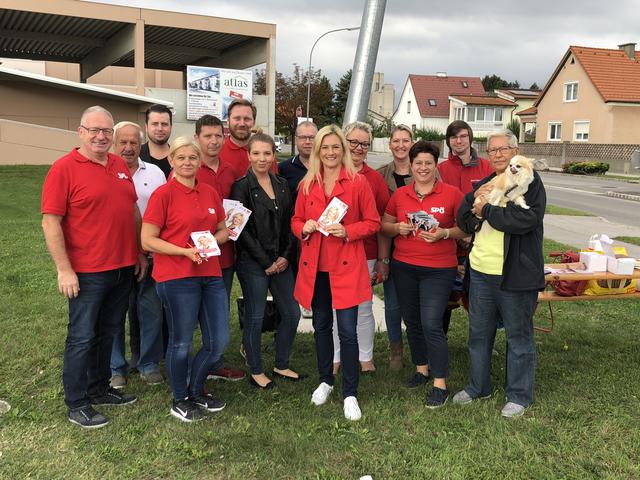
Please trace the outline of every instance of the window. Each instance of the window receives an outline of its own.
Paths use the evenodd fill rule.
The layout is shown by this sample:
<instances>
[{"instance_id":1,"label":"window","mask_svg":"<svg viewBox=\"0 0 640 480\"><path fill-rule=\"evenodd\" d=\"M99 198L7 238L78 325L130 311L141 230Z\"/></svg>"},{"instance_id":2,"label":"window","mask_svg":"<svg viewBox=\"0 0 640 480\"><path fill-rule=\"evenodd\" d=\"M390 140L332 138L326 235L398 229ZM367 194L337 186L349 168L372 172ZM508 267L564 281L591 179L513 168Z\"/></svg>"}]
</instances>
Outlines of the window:
<instances>
[{"instance_id":1,"label":"window","mask_svg":"<svg viewBox=\"0 0 640 480\"><path fill-rule=\"evenodd\" d=\"M411 101L407 101L407 114L410 114L411 112Z\"/></svg>"},{"instance_id":2,"label":"window","mask_svg":"<svg viewBox=\"0 0 640 480\"><path fill-rule=\"evenodd\" d=\"M468 88L468 82L466 81L461 81L462 87L464 88Z\"/></svg>"},{"instance_id":3,"label":"window","mask_svg":"<svg viewBox=\"0 0 640 480\"><path fill-rule=\"evenodd\" d=\"M436 99L429 99L428 102L429 105L432 106L436 106L437 104L437 103Z\"/></svg>"},{"instance_id":4,"label":"window","mask_svg":"<svg viewBox=\"0 0 640 480\"><path fill-rule=\"evenodd\" d=\"M559 122L549 122L548 139L550 141L560 141L561 139L561 123Z\"/></svg>"},{"instance_id":5,"label":"window","mask_svg":"<svg viewBox=\"0 0 640 480\"><path fill-rule=\"evenodd\" d=\"M464 120L464 111L465 109L461 107L456 107L455 110L455 120Z\"/></svg>"},{"instance_id":6,"label":"window","mask_svg":"<svg viewBox=\"0 0 640 480\"><path fill-rule=\"evenodd\" d=\"M467 122L502 122L502 114L503 116L502 108L484 107L483 106L473 107L469 106L467 109Z\"/></svg>"},{"instance_id":7,"label":"window","mask_svg":"<svg viewBox=\"0 0 640 480\"><path fill-rule=\"evenodd\" d=\"M589 135L590 121L575 121L574 124L574 140L576 141L587 142L589 139Z\"/></svg>"},{"instance_id":8,"label":"window","mask_svg":"<svg viewBox=\"0 0 640 480\"><path fill-rule=\"evenodd\" d=\"M417 128L416 124L412 124L411 128L413 133L415 133Z\"/></svg>"},{"instance_id":9,"label":"window","mask_svg":"<svg viewBox=\"0 0 640 480\"><path fill-rule=\"evenodd\" d=\"M578 91L578 82L573 82L569 83L565 83L564 85L565 89L564 101L567 102L573 102L577 101Z\"/></svg>"}]
</instances>

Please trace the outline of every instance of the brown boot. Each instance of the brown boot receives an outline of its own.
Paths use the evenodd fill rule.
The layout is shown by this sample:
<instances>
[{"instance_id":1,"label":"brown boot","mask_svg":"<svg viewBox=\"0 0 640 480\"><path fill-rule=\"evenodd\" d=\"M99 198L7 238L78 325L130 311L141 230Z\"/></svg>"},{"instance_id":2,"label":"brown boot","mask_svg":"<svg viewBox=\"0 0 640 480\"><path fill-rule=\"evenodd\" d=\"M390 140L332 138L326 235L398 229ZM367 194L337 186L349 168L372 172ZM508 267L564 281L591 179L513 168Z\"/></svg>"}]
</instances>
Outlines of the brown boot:
<instances>
[{"instance_id":1,"label":"brown boot","mask_svg":"<svg viewBox=\"0 0 640 480\"><path fill-rule=\"evenodd\" d=\"M403 367L403 344L400 340L400 342L390 342L389 366L390 370L395 371L400 371Z\"/></svg>"}]
</instances>

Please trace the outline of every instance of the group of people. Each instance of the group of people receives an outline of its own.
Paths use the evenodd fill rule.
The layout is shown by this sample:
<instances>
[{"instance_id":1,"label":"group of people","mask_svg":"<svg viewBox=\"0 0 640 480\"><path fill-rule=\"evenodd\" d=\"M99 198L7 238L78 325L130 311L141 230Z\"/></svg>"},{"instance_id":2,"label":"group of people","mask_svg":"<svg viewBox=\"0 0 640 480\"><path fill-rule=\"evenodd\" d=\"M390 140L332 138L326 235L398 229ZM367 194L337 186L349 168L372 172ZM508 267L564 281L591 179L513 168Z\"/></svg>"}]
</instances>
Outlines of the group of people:
<instances>
[{"instance_id":1,"label":"group of people","mask_svg":"<svg viewBox=\"0 0 640 480\"><path fill-rule=\"evenodd\" d=\"M311 122L300 122L294 135L298 154L278 165L273 137L254 131L256 107L248 100L234 100L228 107L229 139L225 140L222 121L206 114L196 122L194 135L171 140L172 112L162 105L151 106L146 115L147 144L142 129L134 122L115 123L109 111L97 106L84 111L78 130L80 146L55 162L45 180L42 197L43 231L58 273L58 289L69 301L69 323L64 355L63 383L69 421L88 429L107 425L108 419L92 407L134 403L137 397L122 390L133 367L150 386L165 382L159 366L163 358L173 397L170 414L189 423L224 408L226 403L205 389L207 378L238 380L246 377L256 389L273 389L279 380L298 382L309 376L289 366L301 308L312 311L319 381L310 399L317 406L327 403L340 369L344 417L350 420L361 419L358 391L359 375L376 370L373 358L375 327L372 305L372 284L383 282L390 370L403 368L402 319L415 371L406 386L413 388L434 382L425 399L428 408L440 408L450 397L447 334L451 312L450 299L461 297L469 312L470 379L466 387L451 397L454 403L464 404L491 395L491 356L498 322L503 322L508 340L505 417L519 416L533 401L535 350L532 321L538 289L543 288L542 221L545 205L544 187L537 173L525 197L529 210L510 203L501 208L486 202L492 177L505 171L518 148L514 134L504 130L488 136L488 161L476 155L471 127L463 121L454 121L445 132L449 158L439 165L440 149L430 142L413 140L413 132L405 126L394 127L389 140L393 161L376 171L365 162L372 140L371 126L362 122L318 128ZM223 354L229 341L229 305L234 272L242 288L244 313L241 350L250 374L224 364ZM273 370L266 372L262 358L262 329L269 293L280 316L273 342L275 354ZM241 202L251 213L243 230L232 242L225 219L224 198ZM221 255L209 257L192 238L214 238ZM332 200L346 206L339 221L328 221L323 216ZM438 226L423 229L411 220L414 213L428 214ZM125 360L125 316L130 323L131 362ZM192 356L193 335L199 325L202 347Z\"/></svg>"}]
</instances>

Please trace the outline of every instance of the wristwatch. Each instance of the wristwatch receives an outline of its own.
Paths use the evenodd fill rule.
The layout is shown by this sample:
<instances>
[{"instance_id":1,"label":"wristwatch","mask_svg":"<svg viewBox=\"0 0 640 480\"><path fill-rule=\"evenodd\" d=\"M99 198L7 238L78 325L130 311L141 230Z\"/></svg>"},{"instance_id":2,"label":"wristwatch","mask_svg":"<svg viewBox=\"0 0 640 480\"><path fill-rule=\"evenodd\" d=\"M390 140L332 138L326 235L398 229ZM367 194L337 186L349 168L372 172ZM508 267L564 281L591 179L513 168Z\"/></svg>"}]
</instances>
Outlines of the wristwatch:
<instances>
[{"instance_id":1,"label":"wristwatch","mask_svg":"<svg viewBox=\"0 0 640 480\"><path fill-rule=\"evenodd\" d=\"M378 261L384 263L385 265L389 265L390 263L390 259L387 257L383 258L379 258Z\"/></svg>"}]
</instances>

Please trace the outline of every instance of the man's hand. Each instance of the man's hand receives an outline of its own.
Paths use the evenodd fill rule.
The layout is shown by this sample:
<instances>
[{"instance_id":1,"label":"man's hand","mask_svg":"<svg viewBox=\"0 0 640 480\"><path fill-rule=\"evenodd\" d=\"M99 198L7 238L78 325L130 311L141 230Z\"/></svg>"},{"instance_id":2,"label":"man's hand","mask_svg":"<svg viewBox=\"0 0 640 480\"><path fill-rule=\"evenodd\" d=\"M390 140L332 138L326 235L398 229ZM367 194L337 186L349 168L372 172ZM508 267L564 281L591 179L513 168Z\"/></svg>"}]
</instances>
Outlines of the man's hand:
<instances>
[{"instance_id":1,"label":"man's hand","mask_svg":"<svg viewBox=\"0 0 640 480\"><path fill-rule=\"evenodd\" d=\"M72 269L67 271L58 271L58 289L60 293L65 297L69 299L76 298L78 295L80 290L78 278L76 274Z\"/></svg>"},{"instance_id":2,"label":"man's hand","mask_svg":"<svg viewBox=\"0 0 640 480\"><path fill-rule=\"evenodd\" d=\"M288 267L289 263L287 259L283 257L278 257L274 263L276 265L277 269L277 273L280 273L284 271Z\"/></svg>"},{"instance_id":3,"label":"man's hand","mask_svg":"<svg viewBox=\"0 0 640 480\"><path fill-rule=\"evenodd\" d=\"M135 274L138 282L141 282L145 278L148 268L149 263L146 255L140 253L136 262L134 270L134 274Z\"/></svg>"}]
</instances>

